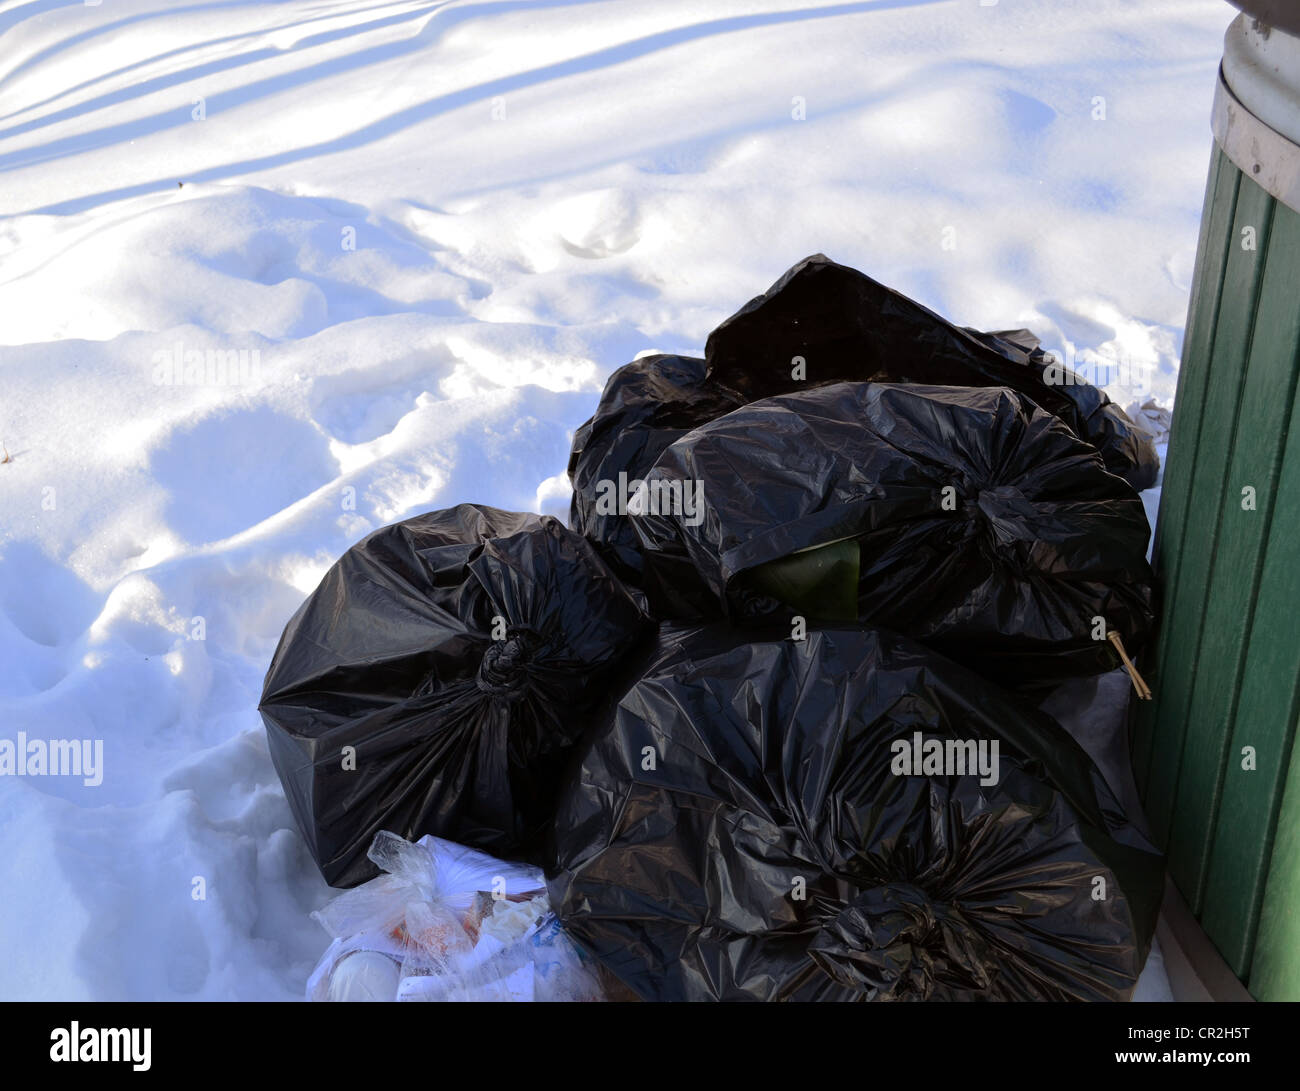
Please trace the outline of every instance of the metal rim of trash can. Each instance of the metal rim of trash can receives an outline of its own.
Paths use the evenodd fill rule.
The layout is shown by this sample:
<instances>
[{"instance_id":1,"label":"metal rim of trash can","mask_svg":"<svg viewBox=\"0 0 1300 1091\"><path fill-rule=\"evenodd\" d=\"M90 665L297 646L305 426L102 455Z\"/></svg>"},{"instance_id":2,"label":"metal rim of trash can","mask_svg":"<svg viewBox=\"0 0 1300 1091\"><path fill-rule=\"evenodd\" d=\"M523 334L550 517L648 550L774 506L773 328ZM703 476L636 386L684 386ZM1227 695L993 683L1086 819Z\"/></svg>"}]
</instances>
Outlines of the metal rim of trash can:
<instances>
[{"instance_id":1,"label":"metal rim of trash can","mask_svg":"<svg viewBox=\"0 0 1300 1091\"><path fill-rule=\"evenodd\" d=\"M1300 10L1295 7L1294 0L1228 0L1233 6L1271 27L1283 29L1293 34L1300 34Z\"/></svg>"},{"instance_id":2,"label":"metal rim of trash can","mask_svg":"<svg viewBox=\"0 0 1300 1091\"><path fill-rule=\"evenodd\" d=\"M1243 16L1236 18L1225 32L1222 65L1224 80L1240 102L1261 121L1294 143L1300 143L1300 35L1288 33Z\"/></svg>"},{"instance_id":3,"label":"metal rim of trash can","mask_svg":"<svg viewBox=\"0 0 1300 1091\"><path fill-rule=\"evenodd\" d=\"M1300 58L1300 40L1275 29L1268 35L1260 35L1257 29L1247 29L1245 16L1237 17L1225 36L1225 57L1220 69L1212 114L1212 128L1216 141L1230 160L1266 192L1295 211L1300 209L1300 132L1281 132L1256 116L1262 111L1279 123L1293 124L1292 118L1300 118L1300 71L1282 74L1276 57L1265 57L1260 45L1274 34L1282 37L1289 52ZM1248 96L1245 103L1239 95Z\"/></svg>"}]
</instances>

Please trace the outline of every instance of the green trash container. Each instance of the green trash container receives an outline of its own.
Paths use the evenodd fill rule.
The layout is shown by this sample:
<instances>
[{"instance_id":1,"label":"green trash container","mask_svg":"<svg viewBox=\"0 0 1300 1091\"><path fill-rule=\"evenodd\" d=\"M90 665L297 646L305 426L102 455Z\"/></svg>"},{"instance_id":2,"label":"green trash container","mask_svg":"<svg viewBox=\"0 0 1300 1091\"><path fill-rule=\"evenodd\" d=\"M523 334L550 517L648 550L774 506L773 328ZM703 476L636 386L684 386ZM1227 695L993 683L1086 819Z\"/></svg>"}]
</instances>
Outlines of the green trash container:
<instances>
[{"instance_id":1,"label":"green trash container","mask_svg":"<svg viewBox=\"0 0 1300 1091\"><path fill-rule=\"evenodd\" d=\"M1209 175L1153 557L1164 587L1159 636L1141 664L1156 695L1137 714L1133 766L1153 828L1168 853L1170 875L1210 940L1256 999L1300 999L1300 750L1293 747L1300 702L1300 400L1296 398L1300 361L1300 30L1290 33L1244 14L1229 27L1213 112L1214 151Z\"/></svg>"}]
</instances>

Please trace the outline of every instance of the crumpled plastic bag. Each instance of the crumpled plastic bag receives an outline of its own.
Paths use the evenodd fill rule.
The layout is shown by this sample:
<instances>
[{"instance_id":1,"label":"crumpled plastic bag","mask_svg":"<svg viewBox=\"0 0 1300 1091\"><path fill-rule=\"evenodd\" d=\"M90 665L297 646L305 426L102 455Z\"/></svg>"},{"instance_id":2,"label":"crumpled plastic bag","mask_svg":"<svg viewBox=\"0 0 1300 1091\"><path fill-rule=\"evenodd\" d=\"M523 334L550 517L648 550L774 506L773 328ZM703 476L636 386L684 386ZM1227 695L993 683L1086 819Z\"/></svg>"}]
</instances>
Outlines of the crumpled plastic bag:
<instances>
[{"instance_id":1,"label":"crumpled plastic bag","mask_svg":"<svg viewBox=\"0 0 1300 1091\"><path fill-rule=\"evenodd\" d=\"M567 939L549 906L540 869L501 862L481 853L429 835L412 844L386 830L376 836L369 856L385 874L344 893L313 915L334 939L308 981L308 1001L451 1001L466 1002L597 1001L605 998L600 969Z\"/></svg>"},{"instance_id":2,"label":"crumpled plastic bag","mask_svg":"<svg viewBox=\"0 0 1300 1091\"><path fill-rule=\"evenodd\" d=\"M1128 406L1127 413L1137 426L1149 435L1153 444L1168 444L1172 423L1172 410L1162 406L1153 398L1149 397L1143 401L1134 401Z\"/></svg>"},{"instance_id":3,"label":"crumpled plastic bag","mask_svg":"<svg viewBox=\"0 0 1300 1091\"><path fill-rule=\"evenodd\" d=\"M1050 717L913 642L881 630L813 630L803 641L767 638L748 643L732 631L663 630L658 653L590 741L565 789L557 820L558 869L547 880L552 904L573 939L644 1000L1124 1000L1130 995L1145 959L1162 895L1162 857L1123 811L1098 768ZM927 767L933 746L945 757L951 752L976 766ZM915 747L922 755L919 770L909 764Z\"/></svg>"},{"instance_id":4,"label":"crumpled plastic bag","mask_svg":"<svg viewBox=\"0 0 1300 1091\"><path fill-rule=\"evenodd\" d=\"M587 541L552 518L464 504L380 529L347 551L288 623L267 674L260 706L274 762L296 819L327 882L351 886L376 874L365 852L381 828L409 838L431 833L506 858L541 862L560 771L624 655L652 624Z\"/></svg>"},{"instance_id":5,"label":"crumpled plastic bag","mask_svg":"<svg viewBox=\"0 0 1300 1091\"><path fill-rule=\"evenodd\" d=\"M1096 450L1021 394L1002 388L936 387L875 383L841 383L756 402L685 434L665 451L647 476L644 510L631 517L647 562L649 599L664 616L691 619L719 614L746 625L797 615L820 621L861 621L894 629L1011 686L1037 685L1110 670L1120 663L1106 632L1118 631L1131 655L1141 648L1154 623L1153 576L1146 558L1150 530L1142 501L1125 482L1106 471ZM674 498L694 490L700 510L687 514Z\"/></svg>"}]
</instances>

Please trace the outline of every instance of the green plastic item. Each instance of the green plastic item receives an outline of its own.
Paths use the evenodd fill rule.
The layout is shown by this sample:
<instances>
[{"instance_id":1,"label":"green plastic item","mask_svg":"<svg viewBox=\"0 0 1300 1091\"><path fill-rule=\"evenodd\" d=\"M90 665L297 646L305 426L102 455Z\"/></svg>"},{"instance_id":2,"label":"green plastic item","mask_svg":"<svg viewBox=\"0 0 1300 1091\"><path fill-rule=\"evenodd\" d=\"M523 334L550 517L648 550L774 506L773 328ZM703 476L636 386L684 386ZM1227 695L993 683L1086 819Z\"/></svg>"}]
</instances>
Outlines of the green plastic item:
<instances>
[{"instance_id":1,"label":"green plastic item","mask_svg":"<svg viewBox=\"0 0 1300 1091\"><path fill-rule=\"evenodd\" d=\"M858 613L857 596L860 559L859 545L855 539L845 539L799 551L788 556L759 566L750 571L748 579L753 589L777 599L805 617L821 621L856 622Z\"/></svg>"}]
</instances>

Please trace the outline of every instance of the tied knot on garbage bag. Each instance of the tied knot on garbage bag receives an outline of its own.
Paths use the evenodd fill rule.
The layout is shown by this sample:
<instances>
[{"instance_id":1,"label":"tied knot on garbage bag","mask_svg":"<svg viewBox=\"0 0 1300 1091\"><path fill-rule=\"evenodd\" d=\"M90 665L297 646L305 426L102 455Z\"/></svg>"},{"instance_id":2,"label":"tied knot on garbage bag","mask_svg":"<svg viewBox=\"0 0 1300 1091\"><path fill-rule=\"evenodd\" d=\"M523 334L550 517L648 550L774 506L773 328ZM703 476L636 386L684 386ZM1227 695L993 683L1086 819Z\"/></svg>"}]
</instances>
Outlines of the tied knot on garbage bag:
<instances>
[{"instance_id":1,"label":"tied knot on garbage bag","mask_svg":"<svg viewBox=\"0 0 1300 1091\"><path fill-rule=\"evenodd\" d=\"M508 630L504 640L492 642L485 651L476 678L477 686L482 692L508 700L516 700L523 696L527 686L529 666L538 641L536 635L526 630L514 629Z\"/></svg>"},{"instance_id":2,"label":"tied knot on garbage bag","mask_svg":"<svg viewBox=\"0 0 1300 1091\"><path fill-rule=\"evenodd\" d=\"M951 906L935 902L917 885L899 881L873 886L858 893L842 910L824 923L807 948L808 957L833 981L850 989L861 990L867 1000L923 1001L930 997L940 976L949 982L962 981L968 989L978 991L988 987L987 946Z\"/></svg>"},{"instance_id":3,"label":"tied knot on garbage bag","mask_svg":"<svg viewBox=\"0 0 1300 1091\"><path fill-rule=\"evenodd\" d=\"M1039 509L1019 488L1011 485L993 485L978 489L973 498L965 507L979 529L991 535L996 544L1008 546L1018 542L1034 542L1037 537L1036 523L1041 516ZM995 549L993 557L998 555Z\"/></svg>"}]
</instances>

